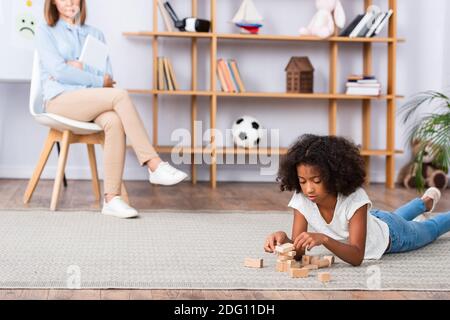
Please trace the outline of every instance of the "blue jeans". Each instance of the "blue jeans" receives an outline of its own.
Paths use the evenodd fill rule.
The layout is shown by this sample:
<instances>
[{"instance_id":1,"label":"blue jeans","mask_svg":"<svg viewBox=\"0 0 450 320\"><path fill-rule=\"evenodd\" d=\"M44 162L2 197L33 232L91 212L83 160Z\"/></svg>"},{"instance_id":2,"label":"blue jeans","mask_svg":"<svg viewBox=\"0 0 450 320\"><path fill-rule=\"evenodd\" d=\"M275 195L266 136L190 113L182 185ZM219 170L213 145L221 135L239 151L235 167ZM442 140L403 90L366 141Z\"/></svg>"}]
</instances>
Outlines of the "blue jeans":
<instances>
[{"instance_id":1,"label":"blue jeans","mask_svg":"<svg viewBox=\"0 0 450 320\"><path fill-rule=\"evenodd\" d=\"M402 206L392 213L380 210L371 210L371 214L388 224L390 236L390 245L386 253L395 253L404 252L420 248L432 242L442 235L450 231L450 211L444 214L438 215L424 221L418 222L412 220L426 211L425 205L422 199L417 198Z\"/></svg>"}]
</instances>

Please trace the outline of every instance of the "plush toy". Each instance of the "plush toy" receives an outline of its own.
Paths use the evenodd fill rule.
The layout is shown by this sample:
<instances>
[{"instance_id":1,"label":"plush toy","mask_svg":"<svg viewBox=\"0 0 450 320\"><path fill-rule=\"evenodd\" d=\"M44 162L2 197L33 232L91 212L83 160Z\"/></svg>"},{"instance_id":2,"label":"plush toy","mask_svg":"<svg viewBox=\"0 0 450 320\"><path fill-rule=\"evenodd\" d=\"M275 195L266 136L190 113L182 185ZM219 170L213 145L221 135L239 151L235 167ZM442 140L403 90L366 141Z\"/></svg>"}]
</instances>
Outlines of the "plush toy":
<instances>
[{"instance_id":1,"label":"plush toy","mask_svg":"<svg viewBox=\"0 0 450 320\"><path fill-rule=\"evenodd\" d=\"M340 28L344 28L346 17L340 0L316 0L316 5L318 12L314 16L311 21L307 28L300 28L300 35L305 36L310 35L317 36L321 38L325 38L329 37L333 35L335 30L335 25ZM334 10L334 19L332 14Z\"/></svg>"},{"instance_id":2,"label":"plush toy","mask_svg":"<svg viewBox=\"0 0 450 320\"><path fill-rule=\"evenodd\" d=\"M424 155L422 163L422 175L425 180L426 186L431 187L435 187L442 190L447 188L448 184L448 180L447 173L443 170L441 168L437 168L433 163L433 154L431 151L431 147L427 146L424 151ZM411 161L400 170L398 177L397 182L404 185L408 189L416 188L416 178L415 174L417 166L417 163L415 163L416 155L418 154L421 143L420 141L414 141L412 145L413 156Z\"/></svg>"}]
</instances>

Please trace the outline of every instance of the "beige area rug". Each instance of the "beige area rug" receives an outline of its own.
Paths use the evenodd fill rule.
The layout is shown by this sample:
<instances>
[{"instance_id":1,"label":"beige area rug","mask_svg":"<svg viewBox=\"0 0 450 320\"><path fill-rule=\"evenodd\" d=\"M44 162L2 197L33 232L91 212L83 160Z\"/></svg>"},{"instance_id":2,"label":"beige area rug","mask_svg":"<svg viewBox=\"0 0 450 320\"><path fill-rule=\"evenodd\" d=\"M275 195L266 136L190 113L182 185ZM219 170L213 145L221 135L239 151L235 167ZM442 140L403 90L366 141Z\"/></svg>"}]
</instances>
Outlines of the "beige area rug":
<instances>
[{"instance_id":1,"label":"beige area rug","mask_svg":"<svg viewBox=\"0 0 450 320\"><path fill-rule=\"evenodd\" d=\"M410 253L387 255L380 261L367 261L360 267L353 267L340 261L329 269L333 280L326 285L317 280L317 271L313 271L307 279L291 279L287 274L275 272L276 256L264 253L262 248L265 237L274 230L291 230L292 215L285 212L227 212L207 211L199 212L159 211L142 213L140 219L124 220L103 216L96 212L0 211L0 288L66 288L99 289L107 288L128 289L225 289L272 290L415 290L450 291L450 236L446 235L431 245ZM249 269L242 266L246 257L264 257L265 268L261 269Z\"/></svg>"}]
</instances>

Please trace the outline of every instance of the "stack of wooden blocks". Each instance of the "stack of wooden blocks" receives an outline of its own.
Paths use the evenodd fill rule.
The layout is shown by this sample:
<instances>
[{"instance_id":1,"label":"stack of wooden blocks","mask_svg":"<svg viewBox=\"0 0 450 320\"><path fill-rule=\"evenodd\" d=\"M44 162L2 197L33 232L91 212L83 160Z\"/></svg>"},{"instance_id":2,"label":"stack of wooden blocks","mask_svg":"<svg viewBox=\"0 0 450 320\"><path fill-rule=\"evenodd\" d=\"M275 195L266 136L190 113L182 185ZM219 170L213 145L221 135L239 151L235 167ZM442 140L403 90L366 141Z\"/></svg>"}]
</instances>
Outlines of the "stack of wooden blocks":
<instances>
[{"instance_id":1,"label":"stack of wooden blocks","mask_svg":"<svg viewBox=\"0 0 450 320\"><path fill-rule=\"evenodd\" d=\"M314 270L331 267L334 262L334 256L323 256L325 257L303 255L301 263L295 260L296 252L293 244L287 243L282 245L276 246L275 251L278 256L277 260L276 269L277 272L288 272L292 278L304 278L308 277L311 270ZM318 279L322 282L328 282L331 280L331 276L329 272L318 272Z\"/></svg>"},{"instance_id":2,"label":"stack of wooden blocks","mask_svg":"<svg viewBox=\"0 0 450 320\"><path fill-rule=\"evenodd\" d=\"M287 243L282 245L276 246L275 251L277 255L276 272L288 272L292 278L307 278L311 270L321 269L331 267L334 262L334 256L315 256L303 255L301 262L295 260L296 252L293 244ZM245 267L254 268L263 268L263 259L246 258L244 264ZM324 283L331 281L331 276L329 272L318 272L318 280Z\"/></svg>"}]
</instances>

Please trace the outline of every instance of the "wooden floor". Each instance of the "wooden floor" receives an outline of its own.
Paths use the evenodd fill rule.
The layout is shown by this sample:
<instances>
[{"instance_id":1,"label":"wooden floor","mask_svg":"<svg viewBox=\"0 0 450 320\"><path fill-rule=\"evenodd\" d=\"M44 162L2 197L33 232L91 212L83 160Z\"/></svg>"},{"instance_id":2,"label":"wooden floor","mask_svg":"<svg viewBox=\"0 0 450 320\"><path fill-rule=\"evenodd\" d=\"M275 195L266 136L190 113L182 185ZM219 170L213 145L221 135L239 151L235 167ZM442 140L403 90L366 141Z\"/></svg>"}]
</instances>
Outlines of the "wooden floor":
<instances>
[{"instance_id":1,"label":"wooden floor","mask_svg":"<svg viewBox=\"0 0 450 320\"><path fill-rule=\"evenodd\" d=\"M211 190L208 183L200 183L194 186L189 183L183 183L177 186L168 188L151 186L148 182L126 182L132 205L141 210L163 209L202 210L212 209L217 210L287 210L286 206L291 196L289 193L280 193L276 184L264 183L219 183L217 190ZM397 291L381 292L359 291L253 291L237 290L230 291L220 290L0 290L0 299L142 299L222 299L226 300L239 299L251 300L256 299L443 299L450 300L450 287L448 292L423 292ZM20 180L0 180L0 210L11 209L45 209L49 207L52 187L52 181L41 181L30 204L26 207L22 203L22 198L28 181ZM69 181L68 187L62 192L58 208L62 210L94 210L99 209L100 205L95 203L90 181ZM402 189L388 190L382 185L371 185L366 189L376 208L391 210L418 195L414 191ZM436 211L450 211L450 190L446 190Z\"/></svg>"}]
</instances>

